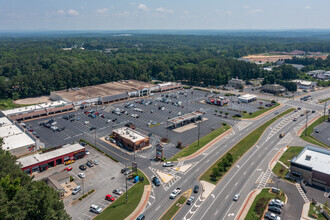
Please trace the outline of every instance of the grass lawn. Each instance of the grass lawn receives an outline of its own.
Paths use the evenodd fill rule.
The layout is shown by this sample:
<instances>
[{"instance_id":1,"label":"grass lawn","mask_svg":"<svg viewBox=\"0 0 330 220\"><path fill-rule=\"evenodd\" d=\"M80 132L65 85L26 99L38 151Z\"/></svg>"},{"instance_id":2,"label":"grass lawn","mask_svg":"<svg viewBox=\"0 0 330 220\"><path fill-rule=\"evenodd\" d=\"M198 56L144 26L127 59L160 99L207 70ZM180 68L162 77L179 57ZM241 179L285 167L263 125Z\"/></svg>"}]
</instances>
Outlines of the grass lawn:
<instances>
[{"instance_id":1,"label":"grass lawn","mask_svg":"<svg viewBox=\"0 0 330 220\"><path fill-rule=\"evenodd\" d=\"M294 156L298 156L298 154L302 151L304 147L298 146L290 146L281 157L279 160L285 164L285 165L290 166L290 161Z\"/></svg>"},{"instance_id":2,"label":"grass lawn","mask_svg":"<svg viewBox=\"0 0 330 220\"><path fill-rule=\"evenodd\" d=\"M200 139L199 144L198 146L198 141L196 141L185 148L172 157L169 161L175 161L179 158L188 156L194 153L204 146L217 137L223 133L231 128L231 126L227 124L226 125L219 128L215 130L201 138Z\"/></svg>"},{"instance_id":3,"label":"grass lawn","mask_svg":"<svg viewBox=\"0 0 330 220\"><path fill-rule=\"evenodd\" d=\"M330 98L325 99L321 100L320 99L319 103L323 103L330 100Z\"/></svg>"},{"instance_id":4,"label":"grass lawn","mask_svg":"<svg viewBox=\"0 0 330 220\"><path fill-rule=\"evenodd\" d=\"M277 198L283 201L285 201L285 197L283 194L283 193L280 195L274 194L270 192L269 193L270 189L263 189L256 197L246 216L245 220L251 220L260 219L263 217L262 215L270 200L273 199Z\"/></svg>"},{"instance_id":5,"label":"grass lawn","mask_svg":"<svg viewBox=\"0 0 330 220\"><path fill-rule=\"evenodd\" d=\"M137 183L128 190L128 201L126 204L126 195L125 193L116 200L94 219L100 220L101 219L112 219L112 218L120 220L124 219L130 215L135 209L138 205L140 201L144 191L144 186L150 184L148 180L144 174L139 170L138 169L138 174L140 177L144 177L144 182L139 182ZM132 181L134 180L129 180Z\"/></svg>"},{"instance_id":6,"label":"grass lawn","mask_svg":"<svg viewBox=\"0 0 330 220\"><path fill-rule=\"evenodd\" d=\"M247 113L249 112L245 113L241 113L242 117L239 118L254 118L274 108L275 108L281 104L277 103L271 107L258 110L259 111L252 112L252 114ZM240 117L235 117L235 116L232 118L238 118Z\"/></svg>"},{"instance_id":7,"label":"grass lawn","mask_svg":"<svg viewBox=\"0 0 330 220\"><path fill-rule=\"evenodd\" d=\"M324 116L320 116L318 119L309 126L308 125L307 130L305 129L300 136L300 138L304 140L313 144L318 145L324 147L329 147L324 143L317 139L311 135L314 131L314 127L315 127L320 124L324 122ZM306 132L306 137L305 134L305 130ZM325 117L328 118L328 116Z\"/></svg>"},{"instance_id":8,"label":"grass lawn","mask_svg":"<svg viewBox=\"0 0 330 220\"><path fill-rule=\"evenodd\" d=\"M326 220L326 218L322 215L324 214L320 213L320 208L315 206L313 203L310 203L310 206L308 214L309 217L319 220ZM316 211L318 211L319 214L316 213L314 209L315 207Z\"/></svg>"},{"instance_id":9,"label":"grass lawn","mask_svg":"<svg viewBox=\"0 0 330 220\"><path fill-rule=\"evenodd\" d=\"M1 99L0 102L0 110L4 110L9 109L22 107L27 106L29 105L23 105L15 104L12 99Z\"/></svg>"},{"instance_id":10,"label":"grass lawn","mask_svg":"<svg viewBox=\"0 0 330 220\"><path fill-rule=\"evenodd\" d=\"M184 205L187 199L187 197L183 195L182 195L171 207L160 219L161 220L170 220L177 212L180 208L182 206L177 206L178 202L179 203L182 205Z\"/></svg>"},{"instance_id":11,"label":"grass lawn","mask_svg":"<svg viewBox=\"0 0 330 220\"><path fill-rule=\"evenodd\" d=\"M275 121L285 115L295 110L293 109L295 108L291 108L286 111L274 117L259 127L254 130L228 151L228 153L232 154L233 158L233 160L232 164L233 164L246 152L255 144L263 133L265 129ZM206 172L202 175L201 180L207 181L213 184L215 184L220 180L222 175L227 171L221 173L220 177L214 178L212 176L213 168L217 168L217 164L222 160L222 157L220 157Z\"/></svg>"},{"instance_id":12,"label":"grass lawn","mask_svg":"<svg viewBox=\"0 0 330 220\"><path fill-rule=\"evenodd\" d=\"M282 164L278 163L277 162L273 169L272 172L273 170L274 174L284 179L286 174L290 171L289 170L285 168Z\"/></svg>"}]
</instances>

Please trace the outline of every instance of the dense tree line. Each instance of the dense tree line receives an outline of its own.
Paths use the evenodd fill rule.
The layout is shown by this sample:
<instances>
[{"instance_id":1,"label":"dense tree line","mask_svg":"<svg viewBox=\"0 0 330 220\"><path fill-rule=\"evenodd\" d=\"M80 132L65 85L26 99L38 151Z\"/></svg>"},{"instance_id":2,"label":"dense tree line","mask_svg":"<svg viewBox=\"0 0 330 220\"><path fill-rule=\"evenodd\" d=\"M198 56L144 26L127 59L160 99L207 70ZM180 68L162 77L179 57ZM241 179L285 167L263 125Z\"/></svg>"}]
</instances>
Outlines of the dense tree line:
<instances>
[{"instance_id":1,"label":"dense tree line","mask_svg":"<svg viewBox=\"0 0 330 220\"><path fill-rule=\"evenodd\" d=\"M326 40L316 41L309 38L294 38L251 36L214 36L170 35L149 35L145 34L128 37L108 36L88 36L36 37L0 38L0 99L10 98L14 99L49 94L50 91L60 90L75 87L80 87L125 79L135 79L145 81L155 79L169 81L176 80L192 85L218 85L225 84L232 78L236 76L244 80L267 76L268 73L255 64L238 60L235 58L254 53L273 51L290 51L296 49L314 51L330 52L330 45ZM292 79L291 74L301 74L295 72L289 73L284 68L277 73L273 73L277 79L283 80ZM73 46L74 49L67 51L61 49ZM107 48L114 49L106 53ZM83 46L85 50L78 49Z\"/></svg>"},{"instance_id":2,"label":"dense tree line","mask_svg":"<svg viewBox=\"0 0 330 220\"><path fill-rule=\"evenodd\" d=\"M47 219L70 219L70 216L65 212L63 202L59 200L57 193L51 188L41 181L32 181L32 178L25 174L16 163L16 158L6 151L2 150L1 145L2 140L0 138L0 219L29 219L33 220L38 219L42 220Z\"/></svg>"}]
</instances>

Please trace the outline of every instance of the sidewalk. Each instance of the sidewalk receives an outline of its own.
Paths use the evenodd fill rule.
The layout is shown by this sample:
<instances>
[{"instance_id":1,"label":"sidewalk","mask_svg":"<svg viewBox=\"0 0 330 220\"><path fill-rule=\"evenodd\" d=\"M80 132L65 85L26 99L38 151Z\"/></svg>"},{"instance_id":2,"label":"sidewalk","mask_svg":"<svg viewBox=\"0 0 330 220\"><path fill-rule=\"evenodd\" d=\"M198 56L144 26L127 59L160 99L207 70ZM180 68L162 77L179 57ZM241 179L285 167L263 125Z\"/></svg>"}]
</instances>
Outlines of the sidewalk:
<instances>
[{"instance_id":1,"label":"sidewalk","mask_svg":"<svg viewBox=\"0 0 330 220\"><path fill-rule=\"evenodd\" d=\"M244 220L248 212L256 197L261 191L261 189L257 189L250 192L247 198L244 202L244 204L241 208L238 213L239 213L235 219L236 220Z\"/></svg>"},{"instance_id":2,"label":"sidewalk","mask_svg":"<svg viewBox=\"0 0 330 220\"><path fill-rule=\"evenodd\" d=\"M309 220L313 220L313 218L308 217L309 207L310 209L310 204L311 202L307 203L304 204L301 216L301 219Z\"/></svg>"}]
</instances>

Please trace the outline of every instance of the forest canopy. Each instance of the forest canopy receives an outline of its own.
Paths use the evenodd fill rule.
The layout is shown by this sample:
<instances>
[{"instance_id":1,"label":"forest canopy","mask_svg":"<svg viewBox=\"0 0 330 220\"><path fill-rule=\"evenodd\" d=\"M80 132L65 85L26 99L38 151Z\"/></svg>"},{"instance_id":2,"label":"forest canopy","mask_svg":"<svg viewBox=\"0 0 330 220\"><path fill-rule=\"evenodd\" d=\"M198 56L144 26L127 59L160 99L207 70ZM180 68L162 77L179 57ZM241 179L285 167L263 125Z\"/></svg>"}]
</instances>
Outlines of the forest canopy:
<instances>
[{"instance_id":1,"label":"forest canopy","mask_svg":"<svg viewBox=\"0 0 330 220\"><path fill-rule=\"evenodd\" d=\"M330 52L330 41L305 37L292 38L286 37L256 36L228 36L206 35L191 35L137 34L132 36L100 35L81 35L77 36L17 37L0 37L0 99L15 99L48 94L52 91L61 90L74 87L81 87L125 79L135 79L145 81L149 81L153 79L168 81L181 81L187 84L205 86L226 84L231 78L236 77L245 80L261 77L266 77L270 75L260 67L253 63L237 60L237 58L250 54L274 51L289 51L296 50ZM279 80L285 80L293 78L288 71L295 75L300 75L301 71L296 72L284 68L271 73ZM310 60L306 60L308 70L321 65ZM326 64L323 60L322 67L329 68L329 57ZM70 50L63 50L63 48L74 48Z\"/></svg>"}]
</instances>

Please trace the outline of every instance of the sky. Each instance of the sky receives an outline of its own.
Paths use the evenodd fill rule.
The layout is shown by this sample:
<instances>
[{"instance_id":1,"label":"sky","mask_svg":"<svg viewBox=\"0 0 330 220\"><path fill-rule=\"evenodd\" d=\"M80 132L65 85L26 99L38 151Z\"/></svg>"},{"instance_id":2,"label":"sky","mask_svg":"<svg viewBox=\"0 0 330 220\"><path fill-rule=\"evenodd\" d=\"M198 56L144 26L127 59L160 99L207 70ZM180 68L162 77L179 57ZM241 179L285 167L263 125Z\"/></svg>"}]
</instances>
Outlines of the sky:
<instances>
[{"instance_id":1,"label":"sky","mask_svg":"<svg viewBox=\"0 0 330 220\"><path fill-rule=\"evenodd\" d=\"M29 30L33 31L48 30L128 30L173 29L181 30L204 29L210 30L267 29L330 29L330 0L324 0L212 0L141 0L137 1L127 0L0 0L0 31L13 30Z\"/></svg>"}]
</instances>

